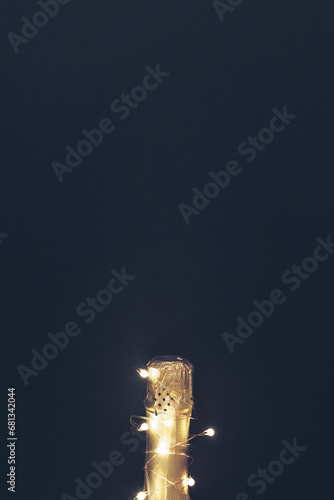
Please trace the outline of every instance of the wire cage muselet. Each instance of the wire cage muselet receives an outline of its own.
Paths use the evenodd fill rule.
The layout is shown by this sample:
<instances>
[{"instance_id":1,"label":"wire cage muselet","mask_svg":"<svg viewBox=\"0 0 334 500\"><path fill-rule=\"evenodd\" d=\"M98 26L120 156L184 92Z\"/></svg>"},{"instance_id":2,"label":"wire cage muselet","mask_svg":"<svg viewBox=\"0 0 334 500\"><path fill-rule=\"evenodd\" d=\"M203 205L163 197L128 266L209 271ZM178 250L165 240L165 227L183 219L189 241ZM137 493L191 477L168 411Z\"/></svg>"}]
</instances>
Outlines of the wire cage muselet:
<instances>
[{"instance_id":1,"label":"wire cage muselet","mask_svg":"<svg viewBox=\"0 0 334 500\"><path fill-rule=\"evenodd\" d=\"M189 487L195 484L194 480L188 473L189 460L193 460L189 454L189 441L198 436L214 436L214 429L208 429L199 434L189 436L190 421L192 417L194 403L192 391L194 366L188 361L180 357L172 356L159 356L152 359L147 365L147 369L138 369L139 374L147 380L147 393L144 403L147 417L131 416L131 423L140 431L146 432L145 473L144 489L135 496L135 500L189 500Z\"/></svg>"}]
</instances>

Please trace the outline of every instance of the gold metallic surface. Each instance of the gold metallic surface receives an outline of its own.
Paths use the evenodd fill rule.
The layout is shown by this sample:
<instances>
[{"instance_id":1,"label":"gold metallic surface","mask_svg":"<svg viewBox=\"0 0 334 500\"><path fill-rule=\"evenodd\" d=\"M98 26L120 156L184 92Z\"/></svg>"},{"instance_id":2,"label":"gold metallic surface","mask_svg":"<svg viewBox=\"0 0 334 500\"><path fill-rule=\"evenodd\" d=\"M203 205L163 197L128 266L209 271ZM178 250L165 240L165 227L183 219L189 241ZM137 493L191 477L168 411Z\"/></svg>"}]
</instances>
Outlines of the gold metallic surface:
<instances>
[{"instance_id":1,"label":"gold metallic surface","mask_svg":"<svg viewBox=\"0 0 334 500\"><path fill-rule=\"evenodd\" d=\"M152 359L147 366L148 375L147 379L147 395L144 402L148 426L146 448L145 475L145 485L144 490L147 494L148 500L189 500L188 487L188 443L190 419L193 406L192 387L193 367L190 362L179 357L169 356L160 356Z\"/></svg>"}]
</instances>

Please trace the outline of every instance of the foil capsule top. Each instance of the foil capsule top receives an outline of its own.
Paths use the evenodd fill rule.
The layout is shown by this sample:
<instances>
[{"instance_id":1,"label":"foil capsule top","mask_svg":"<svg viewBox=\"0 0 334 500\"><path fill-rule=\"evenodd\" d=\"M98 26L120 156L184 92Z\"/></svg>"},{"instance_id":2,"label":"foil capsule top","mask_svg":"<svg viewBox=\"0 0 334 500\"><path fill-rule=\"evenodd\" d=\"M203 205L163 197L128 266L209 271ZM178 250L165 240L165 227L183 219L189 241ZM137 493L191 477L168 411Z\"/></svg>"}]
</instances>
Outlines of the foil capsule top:
<instances>
[{"instance_id":1,"label":"foil capsule top","mask_svg":"<svg viewBox=\"0 0 334 500\"><path fill-rule=\"evenodd\" d=\"M157 415L164 415L166 418L178 415L191 415L194 403L192 390L193 382L193 375L194 367L189 361L183 358L174 356L168 356L158 356L149 361L147 368L149 375L147 379L147 394L144 403L146 410Z\"/></svg>"}]
</instances>

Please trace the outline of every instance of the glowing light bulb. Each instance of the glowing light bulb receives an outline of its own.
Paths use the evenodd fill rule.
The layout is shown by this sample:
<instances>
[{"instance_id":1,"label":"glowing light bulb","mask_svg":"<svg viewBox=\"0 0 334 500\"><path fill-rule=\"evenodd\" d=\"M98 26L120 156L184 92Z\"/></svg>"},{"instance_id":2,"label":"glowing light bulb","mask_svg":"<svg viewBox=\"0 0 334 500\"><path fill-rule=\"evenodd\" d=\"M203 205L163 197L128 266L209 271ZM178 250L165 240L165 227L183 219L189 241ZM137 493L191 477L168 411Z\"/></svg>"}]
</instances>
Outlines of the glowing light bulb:
<instances>
[{"instance_id":1,"label":"glowing light bulb","mask_svg":"<svg viewBox=\"0 0 334 500\"><path fill-rule=\"evenodd\" d=\"M149 425L147 423L143 423L143 425L142 423L138 430L141 431L147 431L149 429Z\"/></svg>"},{"instance_id":2,"label":"glowing light bulb","mask_svg":"<svg viewBox=\"0 0 334 500\"><path fill-rule=\"evenodd\" d=\"M168 427L172 426L173 423L172 420L165 420L164 423L165 426Z\"/></svg>"},{"instance_id":3,"label":"glowing light bulb","mask_svg":"<svg viewBox=\"0 0 334 500\"><path fill-rule=\"evenodd\" d=\"M136 497L136 499L140 500L144 500L147 496L147 493L143 492L139 492Z\"/></svg>"},{"instance_id":4,"label":"glowing light bulb","mask_svg":"<svg viewBox=\"0 0 334 500\"><path fill-rule=\"evenodd\" d=\"M214 436L215 432L214 429L210 428L208 429L205 431L204 430L205 434L205 435L212 436Z\"/></svg>"},{"instance_id":5,"label":"glowing light bulb","mask_svg":"<svg viewBox=\"0 0 334 500\"><path fill-rule=\"evenodd\" d=\"M149 377L149 372L147 370L143 369L138 369L140 370L137 370L139 374L142 378L146 378Z\"/></svg>"},{"instance_id":6,"label":"glowing light bulb","mask_svg":"<svg viewBox=\"0 0 334 500\"><path fill-rule=\"evenodd\" d=\"M165 455L169 454L169 449L166 443L164 442L163 442L158 446L157 451L157 453L160 455Z\"/></svg>"},{"instance_id":7,"label":"glowing light bulb","mask_svg":"<svg viewBox=\"0 0 334 500\"><path fill-rule=\"evenodd\" d=\"M183 485L186 486L194 486L195 482L195 481L192 477L188 477L183 480Z\"/></svg>"}]
</instances>

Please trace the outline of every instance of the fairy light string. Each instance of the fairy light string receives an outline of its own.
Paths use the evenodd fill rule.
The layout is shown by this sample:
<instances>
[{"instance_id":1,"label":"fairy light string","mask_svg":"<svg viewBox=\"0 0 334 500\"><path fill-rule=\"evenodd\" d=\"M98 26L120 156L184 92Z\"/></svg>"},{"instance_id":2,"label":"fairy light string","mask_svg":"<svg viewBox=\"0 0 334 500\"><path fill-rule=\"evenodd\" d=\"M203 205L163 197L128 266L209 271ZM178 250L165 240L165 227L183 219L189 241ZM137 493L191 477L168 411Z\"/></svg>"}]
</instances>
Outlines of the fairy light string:
<instances>
[{"instance_id":1,"label":"fairy light string","mask_svg":"<svg viewBox=\"0 0 334 500\"><path fill-rule=\"evenodd\" d=\"M139 375L147 381L147 394L144 404L146 411L146 417L133 415L130 420L132 425L140 432L146 432L147 437L144 468L145 474L144 490L138 493L133 499L140 500L186 500L190 499L188 488L194 485L195 481L188 473L188 468L194 460L189 454L189 442L196 437L203 436L214 436L214 430L210 428L198 434L189 436L189 428L194 406L192 391L193 365L188 361L182 358L173 356L159 356L151 360L147 365L147 369L137 369Z\"/></svg>"}]
</instances>

